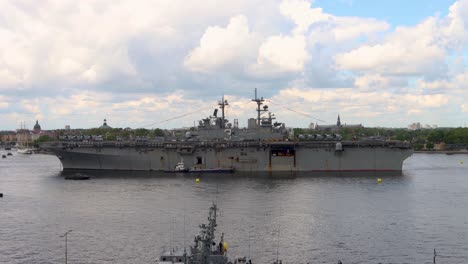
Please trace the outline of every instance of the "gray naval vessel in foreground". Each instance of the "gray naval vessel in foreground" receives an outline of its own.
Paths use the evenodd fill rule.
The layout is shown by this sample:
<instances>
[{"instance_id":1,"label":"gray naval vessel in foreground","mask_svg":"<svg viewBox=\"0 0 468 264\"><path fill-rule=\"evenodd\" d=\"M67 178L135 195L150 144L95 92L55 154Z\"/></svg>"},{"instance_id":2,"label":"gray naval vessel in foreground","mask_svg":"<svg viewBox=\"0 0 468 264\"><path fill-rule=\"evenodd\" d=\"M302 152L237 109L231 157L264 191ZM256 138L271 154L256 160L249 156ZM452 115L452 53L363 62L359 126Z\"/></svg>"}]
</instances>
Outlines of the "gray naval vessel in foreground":
<instances>
[{"instance_id":1,"label":"gray naval vessel in foreground","mask_svg":"<svg viewBox=\"0 0 468 264\"><path fill-rule=\"evenodd\" d=\"M223 232L218 243L215 242L215 232L217 225L216 221L218 208L214 202L210 209L208 219L208 224L203 224L199 225L200 229L200 233L194 237L194 245L189 248L189 250L184 248L182 252L174 249L162 253L159 258L155 263L160 264L176 264L174 263L183 264L231 264L252 263L250 259L248 263L245 257L238 257L233 260L229 260L227 254L228 246L224 239L224 234Z\"/></svg>"},{"instance_id":2,"label":"gray naval vessel in foreground","mask_svg":"<svg viewBox=\"0 0 468 264\"><path fill-rule=\"evenodd\" d=\"M108 170L170 171L183 161L184 167L201 171L205 170L228 169L244 172L311 172L336 171L340 172L359 171L401 171L404 160L414 152L408 143L399 141L377 140L361 140L345 141L338 137L295 137L291 129L286 128L284 123L272 122L276 118L269 111L262 98L258 98L255 91L255 98L251 100L257 104L257 117L248 119L248 128L239 128L237 119L231 124L225 117L225 108L229 103L223 98L218 104L222 114L218 117L218 108L214 111L213 115L201 120L197 126L186 130L181 137L168 136L163 139L142 141L62 141L43 143L41 148L54 154L60 159L64 170L77 169Z\"/></svg>"}]
</instances>

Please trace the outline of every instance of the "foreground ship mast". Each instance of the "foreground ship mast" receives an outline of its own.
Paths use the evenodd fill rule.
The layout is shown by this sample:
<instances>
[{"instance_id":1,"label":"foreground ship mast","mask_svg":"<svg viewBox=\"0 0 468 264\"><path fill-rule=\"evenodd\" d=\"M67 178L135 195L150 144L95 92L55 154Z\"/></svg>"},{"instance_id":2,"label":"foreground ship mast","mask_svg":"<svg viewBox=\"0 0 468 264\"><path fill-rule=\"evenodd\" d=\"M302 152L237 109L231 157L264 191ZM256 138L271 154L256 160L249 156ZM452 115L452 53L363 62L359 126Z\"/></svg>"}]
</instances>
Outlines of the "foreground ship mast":
<instances>
[{"instance_id":1,"label":"foreground ship mast","mask_svg":"<svg viewBox=\"0 0 468 264\"><path fill-rule=\"evenodd\" d=\"M186 252L184 248L184 253L172 251L163 253L160 257L158 263L161 264L171 263L198 264L229 264L227 256L227 245L224 241L224 234L222 234L218 245L215 241L215 233L217 225L216 219L217 217L217 206L214 202L210 209L208 219L208 224L203 224L199 225L200 233L194 237L194 246L190 247L190 252Z\"/></svg>"}]
</instances>

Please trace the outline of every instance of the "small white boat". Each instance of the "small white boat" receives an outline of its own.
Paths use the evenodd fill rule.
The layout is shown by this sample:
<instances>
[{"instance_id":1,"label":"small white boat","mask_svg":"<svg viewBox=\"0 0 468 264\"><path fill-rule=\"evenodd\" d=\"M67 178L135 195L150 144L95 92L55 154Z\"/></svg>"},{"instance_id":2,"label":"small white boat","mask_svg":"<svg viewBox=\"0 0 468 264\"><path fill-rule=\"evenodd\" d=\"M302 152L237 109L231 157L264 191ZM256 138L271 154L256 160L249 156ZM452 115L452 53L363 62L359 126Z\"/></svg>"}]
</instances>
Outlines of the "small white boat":
<instances>
[{"instance_id":1,"label":"small white boat","mask_svg":"<svg viewBox=\"0 0 468 264\"><path fill-rule=\"evenodd\" d=\"M33 154L33 150L29 148L24 148L18 147L17 150L18 153L23 154Z\"/></svg>"},{"instance_id":2,"label":"small white boat","mask_svg":"<svg viewBox=\"0 0 468 264\"><path fill-rule=\"evenodd\" d=\"M183 172L188 172L189 170L187 167L186 169L183 161L182 159L180 162L178 162L174 168L174 170L165 170L165 172L172 172L176 173Z\"/></svg>"}]
</instances>

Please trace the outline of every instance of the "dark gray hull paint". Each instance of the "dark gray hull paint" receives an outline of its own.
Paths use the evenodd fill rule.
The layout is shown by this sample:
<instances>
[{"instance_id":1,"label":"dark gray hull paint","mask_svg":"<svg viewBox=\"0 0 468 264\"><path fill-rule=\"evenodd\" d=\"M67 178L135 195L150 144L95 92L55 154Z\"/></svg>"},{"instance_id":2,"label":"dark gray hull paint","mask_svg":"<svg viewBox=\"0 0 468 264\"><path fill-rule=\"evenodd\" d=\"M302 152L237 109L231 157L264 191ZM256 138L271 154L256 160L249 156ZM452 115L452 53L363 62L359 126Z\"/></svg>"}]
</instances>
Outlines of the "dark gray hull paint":
<instances>
[{"instance_id":1,"label":"dark gray hull paint","mask_svg":"<svg viewBox=\"0 0 468 264\"><path fill-rule=\"evenodd\" d=\"M180 146L175 147L164 145L150 145L118 147L104 144L98 147L87 144L79 144L72 147L60 144L53 146L44 146L44 148L52 152L59 157L64 169L118 170L157 171L172 170L177 163L183 160L186 167L211 168L233 168L237 171L251 172L312 171L401 171L405 159L412 155L413 150L408 147L401 147L385 144L377 144L355 143L349 144L343 143L343 151L336 151L333 142L320 143L300 143L282 142L280 143L233 145L227 143L222 147L204 147L199 145L187 150ZM277 146L289 146L294 150L294 154L282 156L274 155L272 151Z\"/></svg>"}]
</instances>

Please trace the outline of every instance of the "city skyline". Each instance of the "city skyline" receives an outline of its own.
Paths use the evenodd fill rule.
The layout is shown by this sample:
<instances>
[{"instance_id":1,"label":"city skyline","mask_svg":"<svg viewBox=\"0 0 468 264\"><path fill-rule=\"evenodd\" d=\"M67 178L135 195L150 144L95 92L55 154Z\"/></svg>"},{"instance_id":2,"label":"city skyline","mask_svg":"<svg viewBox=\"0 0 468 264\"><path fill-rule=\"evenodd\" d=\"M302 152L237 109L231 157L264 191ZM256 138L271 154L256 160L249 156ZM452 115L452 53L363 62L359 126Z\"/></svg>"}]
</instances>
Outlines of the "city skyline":
<instances>
[{"instance_id":1,"label":"city skyline","mask_svg":"<svg viewBox=\"0 0 468 264\"><path fill-rule=\"evenodd\" d=\"M255 117L255 105L250 101L256 88L278 120L290 127L307 127L310 123L333 124L338 113L346 124L361 124L368 127L408 127L411 123L436 124L441 127L464 127L468 118L468 90L464 86L468 80L468 0L448 1L392 1L340 0L225 1L221 7L217 1L140 1L136 2L124 0L117 3L113 1L91 1L29 2L7 1L0 4L0 130L16 130L23 121L32 126L37 119L44 129L60 129L69 124L73 129L99 127L105 117L112 127L178 128L192 126L194 122L210 115L223 95L228 101L227 116L231 122L238 118L240 126L246 126L248 117Z\"/></svg>"}]
</instances>

